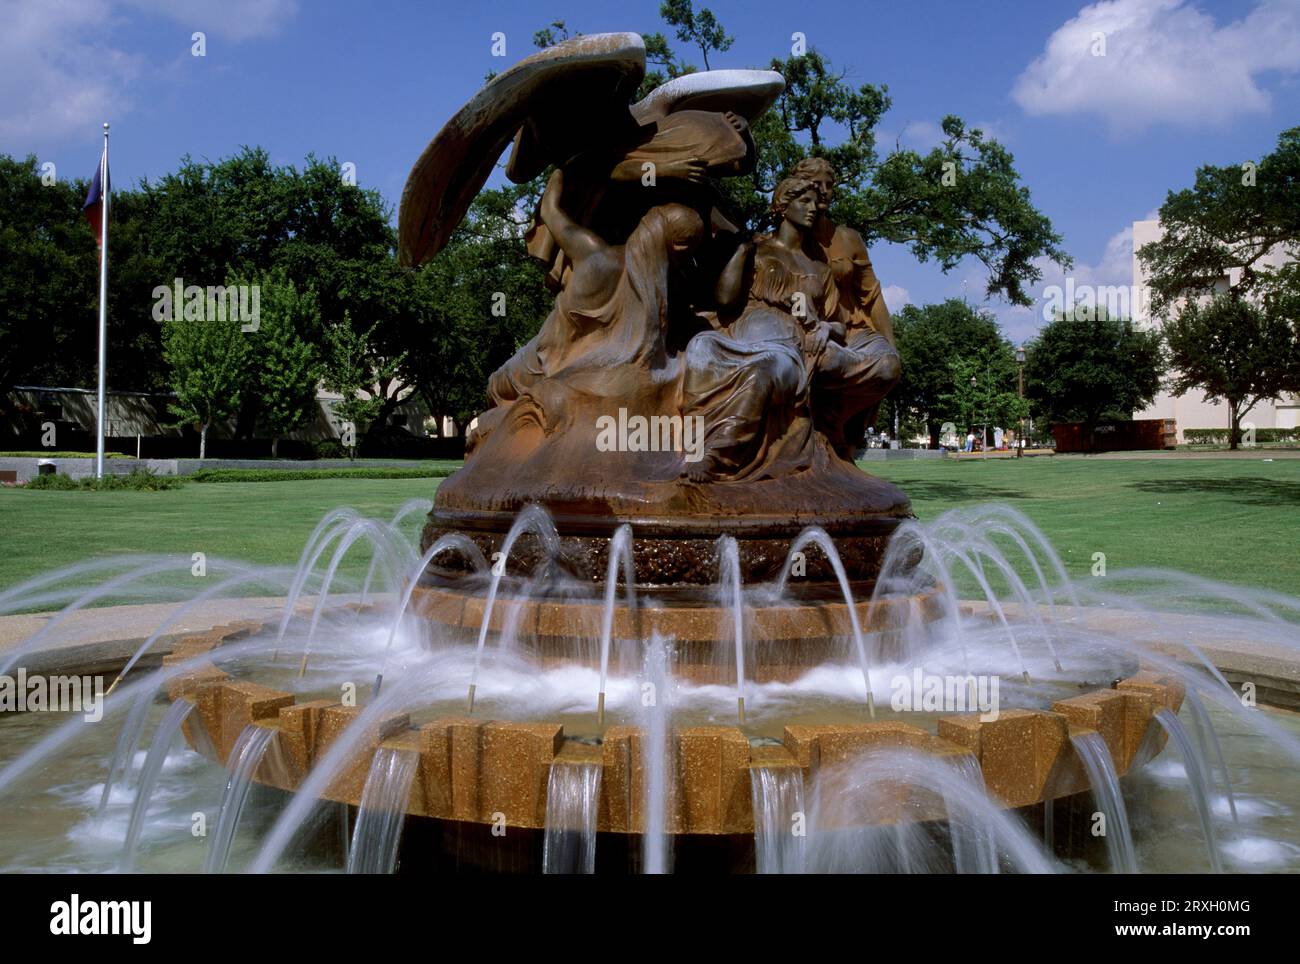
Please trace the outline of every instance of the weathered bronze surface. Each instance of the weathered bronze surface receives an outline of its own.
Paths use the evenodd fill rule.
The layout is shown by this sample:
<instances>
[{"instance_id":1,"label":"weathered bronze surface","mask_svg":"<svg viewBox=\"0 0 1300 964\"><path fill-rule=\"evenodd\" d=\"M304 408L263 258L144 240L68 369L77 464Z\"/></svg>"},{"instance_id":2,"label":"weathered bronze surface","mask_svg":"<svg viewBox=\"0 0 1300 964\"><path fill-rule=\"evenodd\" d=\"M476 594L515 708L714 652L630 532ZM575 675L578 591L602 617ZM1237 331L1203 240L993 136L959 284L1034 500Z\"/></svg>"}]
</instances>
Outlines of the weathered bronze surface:
<instances>
[{"instance_id":1,"label":"weathered bronze surface","mask_svg":"<svg viewBox=\"0 0 1300 964\"><path fill-rule=\"evenodd\" d=\"M565 568L591 582L603 580L605 544L618 524L633 523L637 581L660 587L709 585L718 577L713 545L720 534L740 538L746 580L771 578L800 529L819 524L837 540L852 580L867 583L877 575L887 536L912 510L901 490L858 469L851 460L868 421L901 374L888 313L862 237L826 217L836 174L823 159L804 160L775 188L771 209L781 223L771 234L754 235L732 222L715 179L751 172L756 159L749 125L781 94L783 78L771 71L708 71L672 80L635 105L628 100L644 74L644 47L635 33L578 37L527 58L489 83L435 137L411 173L403 198L400 231L403 259L416 265L437 254L512 136L508 175L521 183L552 169L527 240L529 251L546 265L557 303L536 336L489 378L487 407L471 430L466 466L441 485L422 541L426 549L445 530L467 532L486 550L496 549L519 509L538 503L556 520ZM821 564L803 586L832 581L830 566Z\"/></svg>"}]
</instances>

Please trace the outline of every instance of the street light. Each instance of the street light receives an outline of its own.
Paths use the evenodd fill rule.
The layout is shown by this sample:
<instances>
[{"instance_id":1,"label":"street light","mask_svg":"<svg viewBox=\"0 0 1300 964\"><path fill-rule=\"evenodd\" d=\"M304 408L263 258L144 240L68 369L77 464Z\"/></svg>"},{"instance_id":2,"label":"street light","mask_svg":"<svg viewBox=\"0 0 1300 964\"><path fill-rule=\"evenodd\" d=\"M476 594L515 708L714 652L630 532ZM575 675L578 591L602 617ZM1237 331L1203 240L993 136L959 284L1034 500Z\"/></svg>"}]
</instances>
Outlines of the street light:
<instances>
[{"instance_id":1,"label":"street light","mask_svg":"<svg viewBox=\"0 0 1300 964\"><path fill-rule=\"evenodd\" d=\"M1018 392L1020 399L1024 400L1024 380L1023 373L1026 354L1024 346L1020 345L1016 351L1016 359L1018 367ZM1017 458L1023 457L1025 422L1022 405L1019 425L1017 451Z\"/></svg>"},{"instance_id":2,"label":"street light","mask_svg":"<svg viewBox=\"0 0 1300 964\"><path fill-rule=\"evenodd\" d=\"M968 432L973 432L973 424L977 413L975 412L976 402L974 395L974 391L977 385L977 378L973 374L970 379L970 385L972 389L972 408L969 419L970 425ZM984 443L981 435L981 445Z\"/></svg>"}]
</instances>

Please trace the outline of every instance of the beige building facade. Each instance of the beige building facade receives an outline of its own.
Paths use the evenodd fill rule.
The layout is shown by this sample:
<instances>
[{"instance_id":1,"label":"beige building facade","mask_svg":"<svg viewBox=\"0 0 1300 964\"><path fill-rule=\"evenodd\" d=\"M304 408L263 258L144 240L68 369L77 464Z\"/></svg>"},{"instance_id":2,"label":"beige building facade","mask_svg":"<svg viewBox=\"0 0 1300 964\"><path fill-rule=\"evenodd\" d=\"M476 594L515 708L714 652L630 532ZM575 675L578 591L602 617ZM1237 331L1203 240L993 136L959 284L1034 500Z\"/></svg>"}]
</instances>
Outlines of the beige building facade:
<instances>
[{"instance_id":1,"label":"beige building facade","mask_svg":"<svg viewBox=\"0 0 1300 964\"><path fill-rule=\"evenodd\" d=\"M1224 401L1209 401L1201 392L1192 390L1178 398L1163 390L1146 409L1133 415L1135 419L1172 419L1176 421L1179 443L1185 442L1184 432L1189 429L1228 429L1228 407ZM1145 271L1137 253L1144 245L1161 238L1162 232L1159 220L1142 220L1133 222L1133 292L1132 317L1137 326L1150 329L1159 323L1150 316L1145 292L1147 288ZM1293 428L1300 426L1300 396L1284 396L1281 400L1258 403L1243 416L1243 427L1248 423L1258 429ZM1231 274L1220 279L1215 290L1224 291L1240 279L1235 268ZM1284 252L1273 252L1265 259L1264 264L1279 265L1287 258Z\"/></svg>"}]
</instances>

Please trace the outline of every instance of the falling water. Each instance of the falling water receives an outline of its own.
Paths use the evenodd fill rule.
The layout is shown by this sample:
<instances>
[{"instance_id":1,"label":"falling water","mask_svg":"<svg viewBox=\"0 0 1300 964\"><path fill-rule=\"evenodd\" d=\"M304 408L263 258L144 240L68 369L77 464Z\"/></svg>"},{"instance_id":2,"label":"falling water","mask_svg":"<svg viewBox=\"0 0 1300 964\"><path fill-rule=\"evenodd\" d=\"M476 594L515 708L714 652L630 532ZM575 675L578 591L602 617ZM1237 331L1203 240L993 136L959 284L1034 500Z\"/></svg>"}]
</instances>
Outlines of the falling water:
<instances>
[{"instance_id":1,"label":"falling water","mask_svg":"<svg viewBox=\"0 0 1300 964\"><path fill-rule=\"evenodd\" d=\"M750 769L751 789L755 830L755 864L757 874L779 874L802 873L804 869L806 833L806 816L802 770L793 766L757 766Z\"/></svg>"},{"instance_id":2,"label":"falling water","mask_svg":"<svg viewBox=\"0 0 1300 964\"><path fill-rule=\"evenodd\" d=\"M1209 762L1211 749L1221 773L1227 801L1233 821L1238 823L1238 815L1235 798L1231 782L1231 775L1224 757L1219 739L1202 701L1194 689L1187 689L1187 701L1190 708L1202 759Z\"/></svg>"},{"instance_id":3,"label":"falling water","mask_svg":"<svg viewBox=\"0 0 1300 964\"><path fill-rule=\"evenodd\" d=\"M1197 809L1205 840L1211 866L1214 873L1222 873L1222 863L1215 836L1210 801L1210 785L1205 770L1205 761L1199 755L1186 729L1176 715L1166 707L1155 712L1155 719L1163 728L1178 751L1184 765L1193 799Z\"/></svg>"},{"instance_id":4,"label":"falling water","mask_svg":"<svg viewBox=\"0 0 1300 964\"><path fill-rule=\"evenodd\" d=\"M720 576L718 585L720 610L730 610L733 618L733 646L735 659L737 704L739 722L743 725L745 721L745 653L743 593L738 544L733 536L722 536L717 543L720 563Z\"/></svg>"},{"instance_id":5,"label":"falling water","mask_svg":"<svg viewBox=\"0 0 1300 964\"><path fill-rule=\"evenodd\" d=\"M225 873L238 824L251 788L252 776L262 761L277 732L272 728L249 724L240 734L233 746L227 762L227 778L221 801L215 828L210 840L203 867L203 873Z\"/></svg>"},{"instance_id":6,"label":"falling water","mask_svg":"<svg viewBox=\"0 0 1300 964\"><path fill-rule=\"evenodd\" d=\"M1082 731L1071 734L1072 744L1088 775L1095 803L1106 818L1105 837L1112 873L1137 874L1136 857L1126 807L1109 747L1099 733L1092 731Z\"/></svg>"},{"instance_id":7,"label":"falling water","mask_svg":"<svg viewBox=\"0 0 1300 964\"><path fill-rule=\"evenodd\" d=\"M670 681L669 670L669 646L664 638L654 632L646 649L642 693L644 724L643 750L645 826L642 837L643 855L643 872L647 874L664 874L669 872L669 848L671 840L667 831L670 742L668 702Z\"/></svg>"},{"instance_id":8,"label":"falling water","mask_svg":"<svg viewBox=\"0 0 1300 964\"><path fill-rule=\"evenodd\" d=\"M862 673L866 699L871 717L876 717L868 656L854 598L843 562L830 536L821 527L813 526L804 530L790 547L790 557L810 544L816 544L830 562L840 587L849 619L855 647ZM788 560L782 571L782 587L791 567Z\"/></svg>"},{"instance_id":9,"label":"falling water","mask_svg":"<svg viewBox=\"0 0 1300 964\"><path fill-rule=\"evenodd\" d=\"M152 795L160 773L177 735L186 718L194 708L193 704L185 698L178 698L166 711L156 730L140 775L127 833L124 842L121 868L123 872L131 872Z\"/></svg>"},{"instance_id":10,"label":"falling water","mask_svg":"<svg viewBox=\"0 0 1300 964\"><path fill-rule=\"evenodd\" d=\"M374 755L364 789L354 828L346 869L348 874L392 874L396 866L398 846L406 817L411 788L419 763L419 754L412 750L380 747Z\"/></svg>"},{"instance_id":11,"label":"falling water","mask_svg":"<svg viewBox=\"0 0 1300 964\"><path fill-rule=\"evenodd\" d=\"M603 725L610 648L613 631L614 611L617 592L617 578L618 566L621 560L624 573L626 607L630 615L634 615L636 608L635 569L632 553L632 528L629 523L617 527L609 545L602 619L600 647L600 677L598 699L598 724Z\"/></svg>"},{"instance_id":12,"label":"falling water","mask_svg":"<svg viewBox=\"0 0 1300 964\"><path fill-rule=\"evenodd\" d=\"M543 874L594 874L595 868L597 818L602 767L593 763L556 763L551 766L548 780L543 859Z\"/></svg>"},{"instance_id":13,"label":"falling water","mask_svg":"<svg viewBox=\"0 0 1300 964\"><path fill-rule=\"evenodd\" d=\"M467 697L467 712L472 713L479 670L483 651L499 586L515 543L526 531L532 531L540 540L546 559L553 559L558 552L559 538L551 519L540 506L530 504L519 513L502 543L499 558L494 560L492 574L475 651L475 657Z\"/></svg>"}]
</instances>

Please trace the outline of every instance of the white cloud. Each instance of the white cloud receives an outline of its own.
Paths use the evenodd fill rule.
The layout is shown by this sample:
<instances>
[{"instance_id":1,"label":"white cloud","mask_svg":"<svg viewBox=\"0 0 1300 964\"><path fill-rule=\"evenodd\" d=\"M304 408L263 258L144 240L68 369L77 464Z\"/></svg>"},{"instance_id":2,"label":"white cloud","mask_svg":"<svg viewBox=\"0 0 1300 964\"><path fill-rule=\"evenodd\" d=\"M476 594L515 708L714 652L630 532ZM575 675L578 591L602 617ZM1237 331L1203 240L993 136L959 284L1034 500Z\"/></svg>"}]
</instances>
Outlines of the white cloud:
<instances>
[{"instance_id":1,"label":"white cloud","mask_svg":"<svg viewBox=\"0 0 1300 964\"><path fill-rule=\"evenodd\" d=\"M149 62L144 52L123 49L112 41L115 26L126 16L148 13L162 15L190 29L177 32L177 50L188 51L190 34L194 29L235 42L276 32L296 11L296 0L181 0L172 4L159 0L0 0L0 131L0 150L19 155L48 149L51 145L73 137L93 140L100 122L123 118L133 108L133 84Z\"/></svg>"},{"instance_id":2,"label":"white cloud","mask_svg":"<svg viewBox=\"0 0 1300 964\"><path fill-rule=\"evenodd\" d=\"M1259 75L1269 71L1300 72L1300 4L1293 0L1260 0L1244 19L1221 25L1189 0L1106 0L1087 6L1051 35L1042 54L1025 69L1013 86L1012 97L1030 115L1094 114L1103 118L1114 132L1130 133L1161 122L1192 127L1223 124L1240 113L1266 113L1271 104L1270 93L1259 84ZM1098 35L1104 35L1104 56L1093 55Z\"/></svg>"},{"instance_id":3,"label":"white cloud","mask_svg":"<svg viewBox=\"0 0 1300 964\"><path fill-rule=\"evenodd\" d=\"M107 0L61 0L47 3L6 1L0 4L0 20L6 27L0 34L0 146L11 153L24 154L43 139L60 139L78 131L93 139L96 127L111 113L118 114L129 105L121 91L139 71L140 59L101 41L112 14Z\"/></svg>"},{"instance_id":4,"label":"white cloud","mask_svg":"<svg viewBox=\"0 0 1300 964\"><path fill-rule=\"evenodd\" d=\"M164 16L187 28L236 41L245 40L274 34L297 13L297 0L123 0L128 6L146 12Z\"/></svg>"},{"instance_id":5,"label":"white cloud","mask_svg":"<svg viewBox=\"0 0 1300 964\"><path fill-rule=\"evenodd\" d=\"M895 285L887 285L882 287L882 292L886 305L892 313L900 310L906 305L913 301L907 288Z\"/></svg>"}]
</instances>

